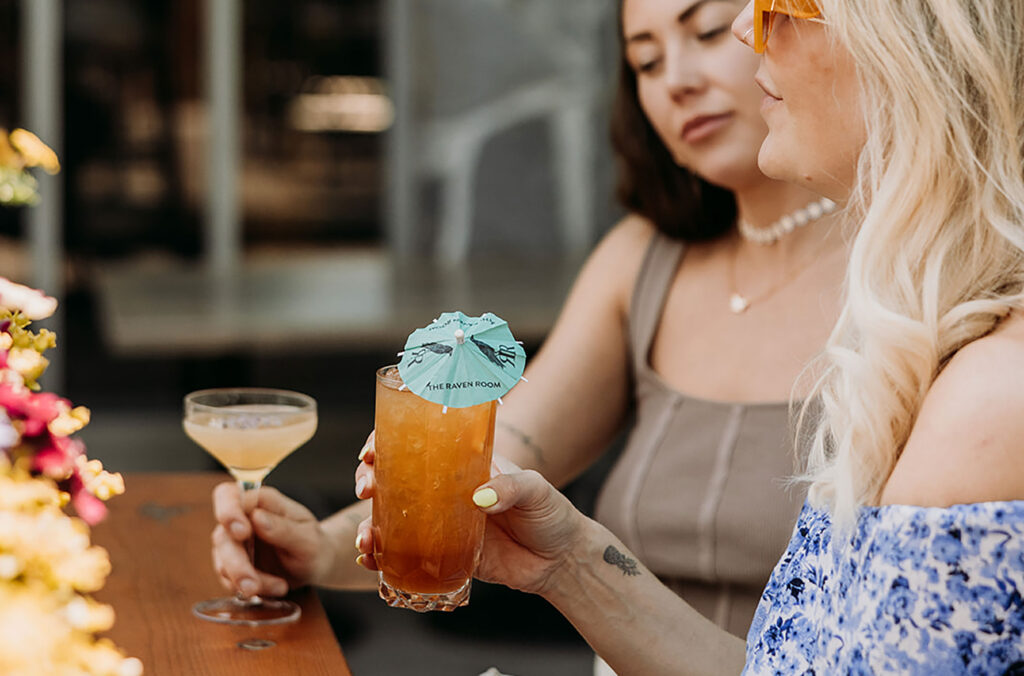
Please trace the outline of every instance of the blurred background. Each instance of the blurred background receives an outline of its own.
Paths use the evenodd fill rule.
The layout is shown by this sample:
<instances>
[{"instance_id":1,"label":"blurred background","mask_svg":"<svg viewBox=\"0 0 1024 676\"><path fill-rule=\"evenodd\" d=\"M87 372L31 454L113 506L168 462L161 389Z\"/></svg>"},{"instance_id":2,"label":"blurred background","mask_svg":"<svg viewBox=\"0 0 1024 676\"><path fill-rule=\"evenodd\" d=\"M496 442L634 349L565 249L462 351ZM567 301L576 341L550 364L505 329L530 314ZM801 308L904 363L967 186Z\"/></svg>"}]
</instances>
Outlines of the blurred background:
<instances>
[{"instance_id":1,"label":"blurred background","mask_svg":"<svg viewBox=\"0 0 1024 676\"><path fill-rule=\"evenodd\" d=\"M42 202L36 207L0 209L0 275L45 289L62 300L59 314L41 325L58 331L59 345L42 385L92 409L94 421L79 435L111 471L199 470L216 468L181 432L181 396L210 386L255 385L302 390L319 399L322 423L315 438L276 469L269 482L325 514L350 502L356 455L372 425L374 368L393 361L407 334L447 309L504 316L531 355L542 344L581 261L619 214L612 200L613 166L606 127L616 64L614 0L0 0L0 128L27 127L57 151L64 165L58 176L39 176ZM388 609L372 594L324 594L324 600L353 674L477 674L492 665L517 676L590 674L591 652L560 617L538 600L479 584L471 607L449 615L418 615ZM587 510L607 461L568 488L568 495ZM404 647L418 650L422 660L403 663Z\"/></svg>"}]
</instances>

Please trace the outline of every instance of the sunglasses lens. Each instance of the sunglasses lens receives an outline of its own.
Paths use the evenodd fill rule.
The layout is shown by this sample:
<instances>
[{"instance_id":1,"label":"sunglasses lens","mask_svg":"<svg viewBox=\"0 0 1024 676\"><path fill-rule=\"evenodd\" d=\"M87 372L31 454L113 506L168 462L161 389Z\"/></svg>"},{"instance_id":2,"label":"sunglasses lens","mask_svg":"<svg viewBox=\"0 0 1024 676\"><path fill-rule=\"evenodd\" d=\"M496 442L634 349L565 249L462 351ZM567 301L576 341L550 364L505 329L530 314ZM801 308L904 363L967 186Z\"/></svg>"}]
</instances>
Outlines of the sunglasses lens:
<instances>
[{"instance_id":1,"label":"sunglasses lens","mask_svg":"<svg viewBox=\"0 0 1024 676\"><path fill-rule=\"evenodd\" d=\"M754 13L755 52L762 53L772 31L777 14L784 14L798 18L808 18L820 15L820 9L815 0L755 0Z\"/></svg>"},{"instance_id":2,"label":"sunglasses lens","mask_svg":"<svg viewBox=\"0 0 1024 676\"><path fill-rule=\"evenodd\" d=\"M753 10L753 23L752 28L754 40L754 48L755 52L760 53L763 51L766 34L766 14L770 5L770 0L755 0Z\"/></svg>"},{"instance_id":3,"label":"sunglasses lens","mask_svg":"<svg viewBox=\"0 0 1024 676\"><path fill-rule=\"evenodd\" d=\"M763 52L766 43L771 32L774 21L774 12L766 10L755 12L755 19L753 28L754 32L754 46L755 52L759 53Z\"/></svg>"}]
</instances>

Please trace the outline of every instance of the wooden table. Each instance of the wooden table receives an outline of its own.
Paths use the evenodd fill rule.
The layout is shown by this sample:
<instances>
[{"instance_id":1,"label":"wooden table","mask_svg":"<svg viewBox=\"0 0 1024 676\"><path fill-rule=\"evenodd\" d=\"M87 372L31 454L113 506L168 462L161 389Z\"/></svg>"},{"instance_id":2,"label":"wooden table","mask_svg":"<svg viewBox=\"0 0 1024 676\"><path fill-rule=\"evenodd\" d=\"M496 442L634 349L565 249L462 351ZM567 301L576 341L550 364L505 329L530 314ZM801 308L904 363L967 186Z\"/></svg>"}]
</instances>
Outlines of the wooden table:
<instances>
[{"instance_id":1,"label":"wooden table","mask_svg":"<svg viewBox=\"0 0 1024 676\"><path fill-rule=\"evenodd\" d=\"M221 473L155 473L126 475L126 493L109 501L109 518L93 529L93 542L107 549L114 569L103 590L95 595L98 600L114 606L117 620L113 629L106 634L129 655L143 660L146 676L278 676L290 674L352 676L316 595L308 589L291 597L302 606L302 616L296 623L265 628L238 627L207 622L192 616L191 607L197 601L226 594L216 579L210 560L210 533L214 524L211 501L212 487L229 477ZM277 645L254 651L239 646L246 639L267 639Z\"/></svg>"}]
</instances>

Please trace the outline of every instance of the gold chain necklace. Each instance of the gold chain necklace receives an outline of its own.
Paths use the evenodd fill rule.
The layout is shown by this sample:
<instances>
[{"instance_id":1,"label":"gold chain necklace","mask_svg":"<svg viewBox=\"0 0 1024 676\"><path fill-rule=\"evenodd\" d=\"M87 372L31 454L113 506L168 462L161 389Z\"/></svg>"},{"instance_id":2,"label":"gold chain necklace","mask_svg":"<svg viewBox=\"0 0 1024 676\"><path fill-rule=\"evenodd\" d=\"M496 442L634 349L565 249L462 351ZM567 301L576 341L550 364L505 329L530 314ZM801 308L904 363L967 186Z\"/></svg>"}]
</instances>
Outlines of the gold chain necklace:
<instances>
[{"instance_id":1,"label":"gold chain necklace","mask_svg":"<svg viewBox=\"0 0 1024 676\"><path fill-rule=\"evenodd\" d=\"M809 270L818 259L824 250L829 238L825 237L805 264L797 267L772 286L753 297L742 295L736 288L736 261L738 254L739 246L730 258L729 281L729 308L732 313L738 315L744 313L752 304L762 302Z\"/></svg>"}]
</instances>

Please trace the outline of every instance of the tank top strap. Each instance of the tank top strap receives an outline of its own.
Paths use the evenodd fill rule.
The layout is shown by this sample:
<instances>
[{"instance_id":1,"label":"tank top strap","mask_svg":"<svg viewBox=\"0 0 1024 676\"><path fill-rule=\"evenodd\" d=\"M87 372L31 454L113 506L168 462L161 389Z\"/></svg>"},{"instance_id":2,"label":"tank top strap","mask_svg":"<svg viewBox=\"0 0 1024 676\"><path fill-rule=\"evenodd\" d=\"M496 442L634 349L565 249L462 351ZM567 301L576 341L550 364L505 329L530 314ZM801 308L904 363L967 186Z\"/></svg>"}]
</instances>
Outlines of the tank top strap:
<instances>
[{"instance_id":1,"label":"tank top strap","mask_svg":"<svg viewBox=\"0 0 1024 676\"><path fill-rule=\"evenodd\" d=\"M651 240L646 251L634 285L629 312L629 335L631 344L634 372L639 373L647 368L650 347L660 322L668 291L674 278L681 257L685 249L685 244L681 241L672 239L661 233L656 231Z\"/></svg>"}]
</instances>

